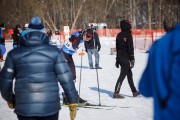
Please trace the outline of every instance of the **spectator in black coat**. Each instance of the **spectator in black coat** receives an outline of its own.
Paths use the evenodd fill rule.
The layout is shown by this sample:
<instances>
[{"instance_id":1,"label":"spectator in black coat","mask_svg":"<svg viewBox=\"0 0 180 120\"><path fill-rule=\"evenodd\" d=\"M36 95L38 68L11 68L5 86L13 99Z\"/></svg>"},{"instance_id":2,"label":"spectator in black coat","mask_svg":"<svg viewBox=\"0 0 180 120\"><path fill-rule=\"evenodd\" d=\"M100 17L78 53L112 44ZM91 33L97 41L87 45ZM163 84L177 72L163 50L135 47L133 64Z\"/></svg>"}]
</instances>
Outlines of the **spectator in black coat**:
<instances>
[{"instance_id":1,"label":"spectator in black coat","mask_svg":"<svg viewBox=\"0 0 180 120\"><path fill-rule=\"evenodd\" d=\"M126 76L127 76L128 82L130 86L131 90L133 94L133 97L135 97L139 95L139 93L136 89L134 85L132 74L132 70L131 70L134 66L135 61L134 57L134 53L133 40L131 33L131 25L130 21L126 20L123 20L120 22L121 32L117 34L116 41L116 47L117 53L116 60L116 64L115 64L118 69L120 64L121 67L120 74L116 84L114 93L113 98L124 98L124 96L122 96L119 94L121 86Z\"/></svg>"},{"instance_id":2,"label":"spectator in black coat","mask_svg":"<svg viewBox=\"0 0 180 120\"><path fill-rule=\"evenodd\" d=\"M6 27L5 23L1 23L0 26L0 43L3 47L4 46L5 49L5 36L3 35L3 31L4 31ZM3 61L4 61L3 55L0 55L0 62Z\"/></svg>"},{"instance_id":3,"label":"spectator in black coat","mask_svg":"<svg viewBox=\"0 0 180 120\"><path fill-rule=\"evenodd\" d=\"M58 120L58 116L60 108L59 88L58 83L59 81L68 99L70 110L71 120L74 120L76 113L76 108L78 99L78 95L74 85L71 72L67 64L63 55L58 48L54 46L49 44L49 38L47 35L39 17L33 17L31 20L31 24L29 24L28 29L24 35L23 35L20 43L20 47L12 50L8 53L4 66L0 73L0 90L3 98L7 101L10 108L15 108L15 112L17 115L19 120L33 119L40 120ZM15 79L15 85L13 88L13 81Z\"/></svg>"},{"instance_id":4,"label":"spectator in black coat","mask_svg":"<svg viewBox=\"0 0 180 120\"><path fill-rule=\"evenodd\" d=\"M13 39L13 48L16 48L20 46L20 40L21 32L22 30L20 25L19 24L15 26L12 37Z\"/></svg>"},{"instance_id":5,"label":"spectator in black coat","mask_svg":"<svg viewBox=\"0 0 180 120\"><path fill-rule=\"evenodd\" d=\"M1 23L0 26L0 44L6 45L5 44L5 38L3 34L3 30L4 31L6 27L5 23Z\"/></svg>"},{"instance_id":6,"label":"spectator in black coat","mask_svg":"<svg viewBox=\"0 0 180 120\"><path fill-rule=\"evenodd\" d=\"M92 54L94 54L95 58L95 69L101 69L103 68L99 66L99 52L101 48L101 46L98 35L95 30L96 29L91 28L87 30L89 33L93 33L91 34L93 35L89 34L89 37L92 37L91 40L83 42L85 43L85 48L88 55L88 58L90 69L94 69L93 65Z\"/></svg>"}]
</instances>

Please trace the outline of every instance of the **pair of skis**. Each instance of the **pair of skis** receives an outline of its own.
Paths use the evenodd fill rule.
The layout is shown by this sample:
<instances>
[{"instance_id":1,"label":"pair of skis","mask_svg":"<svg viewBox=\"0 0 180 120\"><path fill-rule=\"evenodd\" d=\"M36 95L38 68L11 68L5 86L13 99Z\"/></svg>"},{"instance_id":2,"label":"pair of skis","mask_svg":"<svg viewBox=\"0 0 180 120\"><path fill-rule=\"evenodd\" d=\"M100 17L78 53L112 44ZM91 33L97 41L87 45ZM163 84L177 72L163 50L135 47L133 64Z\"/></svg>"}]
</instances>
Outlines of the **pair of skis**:
<instances>
[{"instance_id":1,"label":"pair of skis","mask_svg":"<svg viewBox=\"0 0 180 120\"><path fill-rule=\"evenodd\" d=\"M96 109L110 110L111 110L115 107L117 106L112 106L104 105L94 104L87 102L85 103L80 103L78 104L78 108L83 108Z\"/></svg>"},{"instance_id":2,"label":"pair of skis","mask_svg":"<svg viewBox=\"0 0 180 120\"><path fill-rule=\"evenodd\" d=\"M92 109L103 110L111 110L115 108L131 108L129 107L125 106L127 107L119 106L114 106L106 105L102 105L94 104L86 102L87 103L80 103L78 104L78 108ZM69 105L64 105L64 104L61 106L67 106Z\"/></svg>"}]
</instances>

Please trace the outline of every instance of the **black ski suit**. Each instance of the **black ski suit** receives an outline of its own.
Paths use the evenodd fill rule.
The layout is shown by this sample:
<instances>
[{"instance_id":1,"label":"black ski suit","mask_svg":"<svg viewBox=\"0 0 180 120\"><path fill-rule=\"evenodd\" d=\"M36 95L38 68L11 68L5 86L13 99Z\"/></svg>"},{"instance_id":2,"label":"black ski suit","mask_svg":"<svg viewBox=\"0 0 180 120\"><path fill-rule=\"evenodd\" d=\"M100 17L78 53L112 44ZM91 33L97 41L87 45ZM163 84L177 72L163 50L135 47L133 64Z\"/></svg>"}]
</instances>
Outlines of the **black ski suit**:
<instances>
[{"instance_id":1,"label":"black ski suit","mask_svg":"<svg viewBox=\"0 0 180 120\"><path fill-rule=\"evenodd\" d=\"M116 61L117 59L116 64L117 64L121 66L120 74L115 87L115 93L119 93L120 91L121 86L126 76L127 76L128 82L130 86L132 92L134 93L136 92L136 88L135 88L133 80L132 73L130 66L130 62L134 61L134 54L133 39L131 33L131 31L129 30L123 30L117 35L116 40L116 46L117 54Z\"/></svg>"}]
</instances>

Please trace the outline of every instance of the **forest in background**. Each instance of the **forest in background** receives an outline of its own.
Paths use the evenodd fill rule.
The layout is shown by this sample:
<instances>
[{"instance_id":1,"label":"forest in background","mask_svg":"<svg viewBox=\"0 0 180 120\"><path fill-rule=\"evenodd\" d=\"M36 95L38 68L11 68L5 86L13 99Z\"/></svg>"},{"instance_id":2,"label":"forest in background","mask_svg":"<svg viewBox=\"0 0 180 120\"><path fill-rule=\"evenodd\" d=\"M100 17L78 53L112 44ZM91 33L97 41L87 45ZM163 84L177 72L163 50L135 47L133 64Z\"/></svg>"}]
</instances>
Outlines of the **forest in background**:
<instances>
[{"instance_id":1,"label":"forest in background","mask_svg":"<svg viewBox=\"0 0 180 120\"><path fill-rule=\"evenodd\" d=\"M166 21L169 26L173 26L176 22L180 22L180 0L0 0L0 22L5 22L8 28L13 28L17 24L23 25L30 22L30 18L33 16L40 16L45 26L50 28L54 31L55 30L63 30L63 26L70 26L70 29L78 29L87 27L88 23L107 23L107 28L119 28L119 24L120 20L125 19L131 20L133 28L138 29L159 29L163 28L163 22Z\"/></svg>"}]
</instances>

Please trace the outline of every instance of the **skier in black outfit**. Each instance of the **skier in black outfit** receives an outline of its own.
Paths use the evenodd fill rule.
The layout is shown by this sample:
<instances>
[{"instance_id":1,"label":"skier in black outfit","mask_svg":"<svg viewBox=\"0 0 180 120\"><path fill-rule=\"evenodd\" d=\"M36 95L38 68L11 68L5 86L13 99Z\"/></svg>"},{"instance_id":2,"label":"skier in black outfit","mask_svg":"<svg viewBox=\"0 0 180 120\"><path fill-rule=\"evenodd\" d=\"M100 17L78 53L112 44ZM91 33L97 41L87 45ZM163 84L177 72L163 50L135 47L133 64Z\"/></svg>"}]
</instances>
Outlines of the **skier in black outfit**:
<instances>
[{"instance_id":1,"label":"skier in black outfit","mask_svg":"<svg viewBox=\"0 0 180 120\"><path fill-rule=\"evenodd\" d=\"M135 97L139 95L139 93L136 89L134 85L132 74L132 70L131 70L134 66L135 61L134 57L134 53L133 40L131 33L131 25L130 21L126 20L123 20L120 22L121 32L117 34L116 41L116 47L117 53L115 66L118 68L119 68L119 64L121 66L120 75L118 79L116 84L114 93L113 98L124 98L124 96L122 96L119 94L121 86L126 76L127 76L128 82L130 86L131 90L133 94L133 97Z\"/></svg>"}]
</instances>

